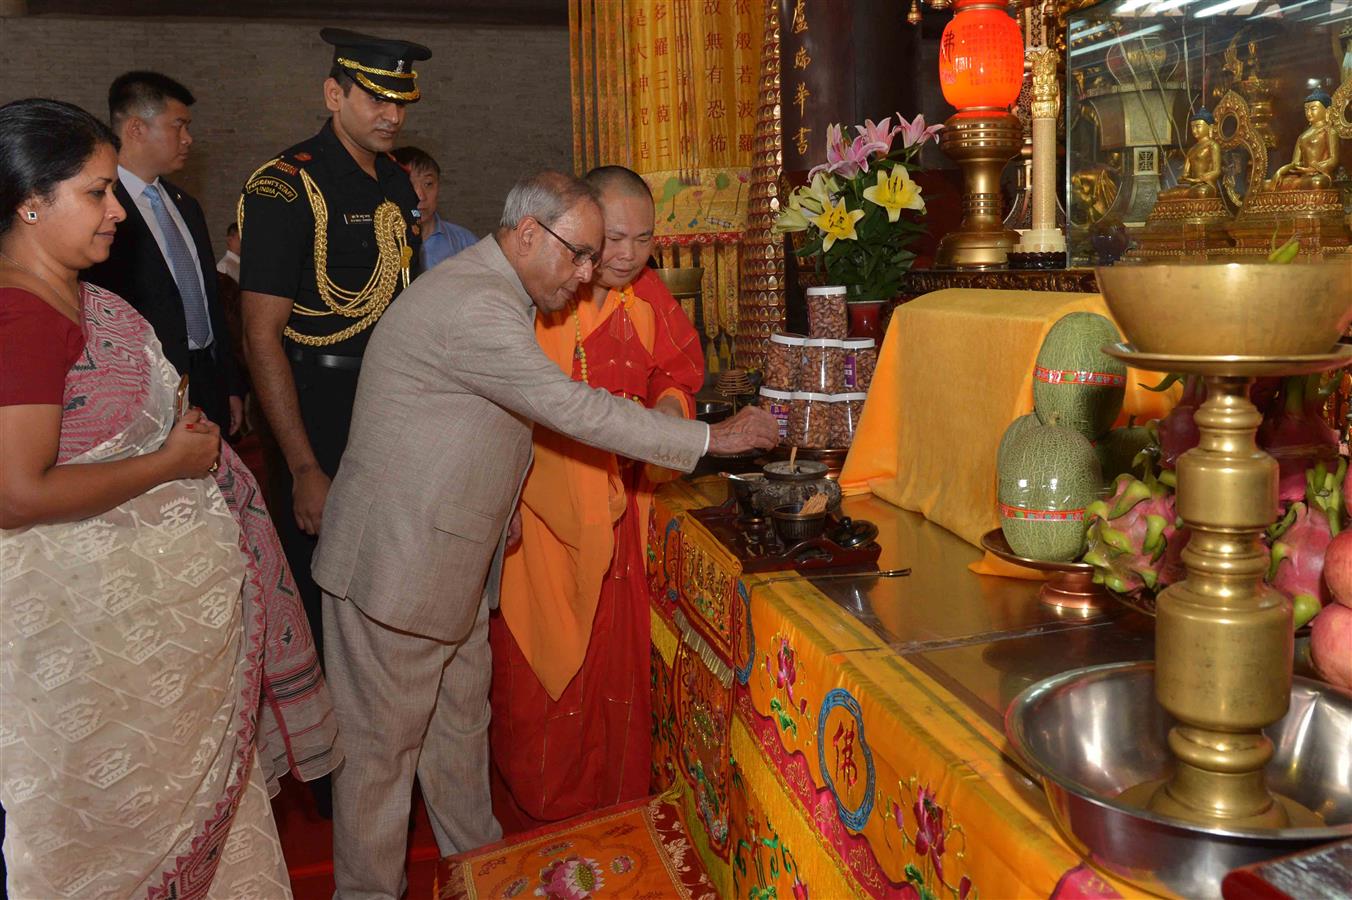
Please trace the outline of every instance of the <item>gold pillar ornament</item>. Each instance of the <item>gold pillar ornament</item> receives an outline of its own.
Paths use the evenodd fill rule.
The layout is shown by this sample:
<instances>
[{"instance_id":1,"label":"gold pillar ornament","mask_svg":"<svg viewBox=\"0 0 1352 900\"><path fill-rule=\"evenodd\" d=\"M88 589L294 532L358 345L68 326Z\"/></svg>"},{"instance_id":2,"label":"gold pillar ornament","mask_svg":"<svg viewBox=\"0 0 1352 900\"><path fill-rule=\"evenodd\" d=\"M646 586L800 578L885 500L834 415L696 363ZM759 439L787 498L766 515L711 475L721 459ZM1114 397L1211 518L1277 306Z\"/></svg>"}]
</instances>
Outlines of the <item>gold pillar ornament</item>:
<instances>
[{"instance_id":1,"label":"gold pillar ornament","mask_svg":"<svg viewBox=\"0 0 1352 900\"><path fill-rule=\"evenodd\" d=\"M778 4L767 1L758 90L758 104L749 192L747 225L740 248L741 268L739 320L734 349L735 365L759 371L763 366L765 350L771 334L782 329L785 316L783 238L773 231L773 224L780 211L780 180L782 171L781 132L780 38Z\"/></svg>"},{"instance_id":2,"label":"gold pillar ornament","mask_svg":"<svg viewBox=\"0 0 1352 900\"><path fill-rule=\"evenodd\" d=\"M1018 253L1045 253L1064 254L1066 247L1065 237L1056 224L1056 178L1057 160L1056 139L1057 119L1060 103L1058 83L1058 56L1052 49L1043 47L1029 51L1028 56L1031 63L1033 91L1032 106L1033 171L1032 176L1032 227L1023 234L1016 249Z\"/></svg>"}]
</instances>

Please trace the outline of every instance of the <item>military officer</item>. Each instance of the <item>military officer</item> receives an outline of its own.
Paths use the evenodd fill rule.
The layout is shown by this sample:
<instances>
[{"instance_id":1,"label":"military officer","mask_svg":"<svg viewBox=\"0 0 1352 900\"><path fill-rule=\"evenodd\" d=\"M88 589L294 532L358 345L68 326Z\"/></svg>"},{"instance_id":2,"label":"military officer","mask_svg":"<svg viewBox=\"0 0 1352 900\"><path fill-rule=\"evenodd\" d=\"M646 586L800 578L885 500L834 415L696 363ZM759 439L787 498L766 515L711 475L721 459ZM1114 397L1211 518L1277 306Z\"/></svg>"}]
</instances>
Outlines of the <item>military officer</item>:
<instances>
[{"instance_id":1,"label":"military officer","mask_svg":"<svg viewBox=\"0 0 1352 900\"><path fill-rule=\"evenodd\" d=\"M254 387L277 447L271 458L273 515L322 655L320 595L309 570L327 493L346 444L363 351L376 321L416 273L418 200L408 174L391 157L408 106L420 98L413 62L432 56L426 46L327 27L319 35L334 48L333 63L322 90L331 117L320 132L259 167L246 182L237 211L241 230L240 281L247 358Z\"/></svg>"}]
</instances>

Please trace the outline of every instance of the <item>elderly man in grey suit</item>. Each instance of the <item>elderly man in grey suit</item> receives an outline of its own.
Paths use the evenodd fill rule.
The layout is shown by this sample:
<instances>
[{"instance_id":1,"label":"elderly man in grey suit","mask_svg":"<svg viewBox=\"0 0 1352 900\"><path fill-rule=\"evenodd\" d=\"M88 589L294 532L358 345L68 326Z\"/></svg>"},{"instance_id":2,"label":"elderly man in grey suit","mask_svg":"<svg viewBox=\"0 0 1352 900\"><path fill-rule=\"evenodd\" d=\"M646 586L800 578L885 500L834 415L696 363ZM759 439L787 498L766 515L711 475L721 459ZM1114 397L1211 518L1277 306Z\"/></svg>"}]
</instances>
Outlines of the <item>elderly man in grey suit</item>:
<instances>
[{"instance_id":1,"label":"elderly man in grey suit","mask_svg":"<svg viewBox=\"0 0 1352 900\"><path fill-rule=\"evenodd\" d=\"M487 741L490 663L486 621L505 548L520 527L512 512L530 461L534 423L621 455L689 472L703 453L734 454L775 444L777 421L763 410L749 409L716 426L670 417L574 381L539 350L532 324L534 312L564 309L591 274L603 240L603 219L591 188L566 174L545 172L522 179L509 193L499 231L413 282L384 315L370 339L358 388L351 435L325 508L313 575L324 591L325 663L347 761L334 780L334 854L337 895L343 898L398 898L402 891L412 782L416 772L442 854L465 851L501 837L490 804Z\"/></svg>"}]
</instances>

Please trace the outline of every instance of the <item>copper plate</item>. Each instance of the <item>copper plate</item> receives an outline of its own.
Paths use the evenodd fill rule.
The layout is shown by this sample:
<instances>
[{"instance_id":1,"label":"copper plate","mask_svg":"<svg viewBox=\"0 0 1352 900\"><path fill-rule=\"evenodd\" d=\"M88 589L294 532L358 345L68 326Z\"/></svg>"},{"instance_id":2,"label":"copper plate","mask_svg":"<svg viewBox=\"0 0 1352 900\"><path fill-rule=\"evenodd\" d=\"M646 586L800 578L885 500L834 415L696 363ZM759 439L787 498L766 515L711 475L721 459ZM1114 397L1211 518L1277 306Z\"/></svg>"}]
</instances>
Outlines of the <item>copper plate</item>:
<instances>
[{"instance_id":1,"label":"copper plate","mask_svg":"<svg viewBox=\"0 0 1352 900\"><path fill-rule=\"evenodd\" d=\"M1019 556L1011 549L1001 529L996 527L982 536L982 547L1004 561L1039 571L1051 573L1051 577L1045 582L1039 592L1039 599L1045 604L1067 614L1086 617L1096 615L1108 608L1108 593L1104 587L1093 582L1094 568L1088 563L1036 560Z\"/></svg>"}]
</instances>

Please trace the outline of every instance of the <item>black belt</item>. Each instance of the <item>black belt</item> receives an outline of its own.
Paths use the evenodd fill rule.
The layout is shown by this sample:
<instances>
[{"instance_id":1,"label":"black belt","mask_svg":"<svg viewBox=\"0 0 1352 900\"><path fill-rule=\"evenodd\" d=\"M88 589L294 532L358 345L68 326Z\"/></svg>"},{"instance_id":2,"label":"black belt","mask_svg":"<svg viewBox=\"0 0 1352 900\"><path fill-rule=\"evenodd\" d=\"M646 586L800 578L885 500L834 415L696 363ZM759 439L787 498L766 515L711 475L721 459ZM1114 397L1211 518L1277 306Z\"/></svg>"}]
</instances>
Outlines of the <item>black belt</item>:
<instances>
[{"instance_id":1,"label":"black belt","mask_svg":"<svg viewBox=\"0 0 1352 900\"><path fill-rule=\"evenodd\" d=\"M309 365L356 372L360 370L362 363L362 356L344 356L318 353L293 345L287 345L287 356L294 362Z\"/></svg>"}]
</instances>

